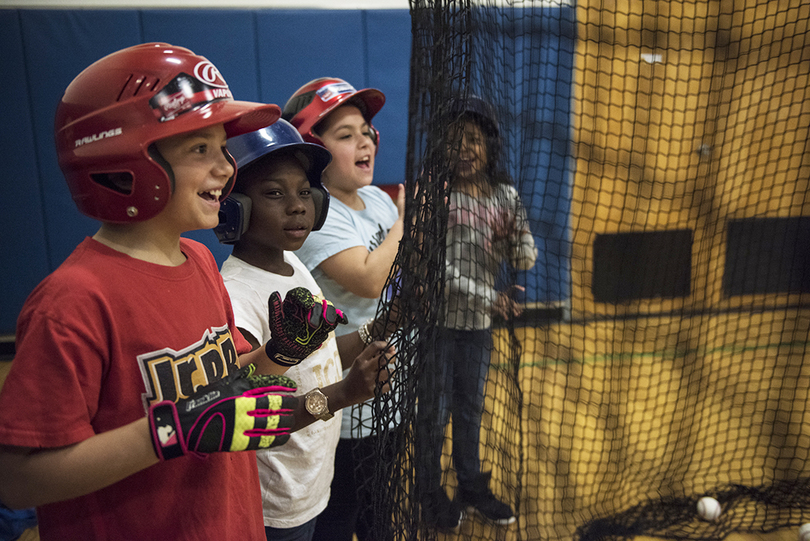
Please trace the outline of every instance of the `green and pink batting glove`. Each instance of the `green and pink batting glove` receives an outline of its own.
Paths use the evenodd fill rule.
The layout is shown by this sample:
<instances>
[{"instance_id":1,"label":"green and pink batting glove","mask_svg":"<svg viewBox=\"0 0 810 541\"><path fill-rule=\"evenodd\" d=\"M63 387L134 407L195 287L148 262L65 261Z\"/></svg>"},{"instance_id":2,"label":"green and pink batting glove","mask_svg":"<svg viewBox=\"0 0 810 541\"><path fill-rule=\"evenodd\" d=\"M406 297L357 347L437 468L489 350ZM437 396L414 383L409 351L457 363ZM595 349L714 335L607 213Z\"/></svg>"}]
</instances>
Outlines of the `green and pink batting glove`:
<instances>
[{"instance_id":1,"label":"green and pink batting glove","mask_svg":"<svg viewBox=\"0 0 810 541\"><path fill-rule=\"evenodd\" d=\"M273 338L265 345L265 352L271 360L280 365L287 367L296 365L320 347L334 329L340 324L348 323L347 317L328 300L318 301L307 288L298 287L288 291L283 303L279 292L274 292L269 299L269 326Z\"/></svg>"}]
</instances>

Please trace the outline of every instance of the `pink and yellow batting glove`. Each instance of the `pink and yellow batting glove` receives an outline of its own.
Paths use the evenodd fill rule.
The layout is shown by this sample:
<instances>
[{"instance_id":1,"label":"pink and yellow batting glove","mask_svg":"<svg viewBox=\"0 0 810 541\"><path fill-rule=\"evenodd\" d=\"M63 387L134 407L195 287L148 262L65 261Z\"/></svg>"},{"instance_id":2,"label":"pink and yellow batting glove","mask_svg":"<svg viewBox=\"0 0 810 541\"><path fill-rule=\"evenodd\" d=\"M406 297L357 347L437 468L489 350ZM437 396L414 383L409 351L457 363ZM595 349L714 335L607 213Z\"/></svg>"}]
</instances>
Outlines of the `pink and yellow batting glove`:
<instances>
[{"instance_id":1,"label":"pink and yellow batting glove","mask_svg":"<svg viewBox=\"0 0 810 541\"><path fill-rule=\"evenodd\" d=\"M294 421L293 412L297 405L297 398L291 395L298 389L296 383L288 377L281 375L254 375L254 365L248 365L211 384L201 387L191 396L176 402L164 401L153 404L149 409L148 415L153 445L159 460L167 460L189 454L200 456L209 453L264 449L281 445L288 440Z\"/></svg>"}]
</instances>

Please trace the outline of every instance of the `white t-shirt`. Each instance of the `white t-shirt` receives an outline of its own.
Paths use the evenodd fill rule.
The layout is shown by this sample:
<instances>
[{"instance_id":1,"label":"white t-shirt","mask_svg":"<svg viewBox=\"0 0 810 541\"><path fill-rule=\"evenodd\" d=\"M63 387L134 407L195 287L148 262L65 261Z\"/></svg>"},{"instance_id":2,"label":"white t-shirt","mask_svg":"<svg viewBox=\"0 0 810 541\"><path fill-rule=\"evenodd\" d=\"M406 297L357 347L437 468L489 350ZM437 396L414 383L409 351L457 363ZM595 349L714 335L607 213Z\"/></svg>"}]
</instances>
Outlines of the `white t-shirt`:
<instances>
[{"instance_id":1,"label":"white t-shirt","mask_svg":"<svg viewBox=\"0 0 810 541\"><path fill-rule=\"evenodd\" d=\"M334 456L340 433L341 412L337 411L333 419L325 422L318 421L292 434L288 442L281 446L256 452L263 503L264 525L276 528L290 528L302 525L320 514L327 505L334 471ZM268 272L231 256L223 263L221 273L232 302L236 325L249 332L262 344L270 340L268 299L272 292L279 291L283 300L288 290L298 287L305 287L318 297L323 297L320 288L306 268L293 253L284 252L285 259L294 269L293 275L288 277ZM327 386L341 380L341 363L334 334L321 347L303 361L286 372L298 385L297 395L302 395L314 388Z\"/></svg>"},{"instance_id":2,"label":"white t-shirt","mask_svg":"<svg viewBox=\"0 0 810 541\"><path fill-rule=\"evenodd\" d=\"M318 266L321 262L338 253L357 246L363 246L371 252L380 245L398 218L398 211L390 196L377 186L367 186L357 190L365 205L365 210L355 211L332 196L325 224L320 230L311 232L301 248L295 252L321 287L324 296L345 313L349 321L348 325L342 325L335 331L339 335L349 334L357 330L360 325L375 317L379 300L360 297L345 289L325 274ZM371 417L372 410L370 401L344 411L341 433L341 438L356 438L370 435L373 427Z\"/></svg>"}]
</instances>

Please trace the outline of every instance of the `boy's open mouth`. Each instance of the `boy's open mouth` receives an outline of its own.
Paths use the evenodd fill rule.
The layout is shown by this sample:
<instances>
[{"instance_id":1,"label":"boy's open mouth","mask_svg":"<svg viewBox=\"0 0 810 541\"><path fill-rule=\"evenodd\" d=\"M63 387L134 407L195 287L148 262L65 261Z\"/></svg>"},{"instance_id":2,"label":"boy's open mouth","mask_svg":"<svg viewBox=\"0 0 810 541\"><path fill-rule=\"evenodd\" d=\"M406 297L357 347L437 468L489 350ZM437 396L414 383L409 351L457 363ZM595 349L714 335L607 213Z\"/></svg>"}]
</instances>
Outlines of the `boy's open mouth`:
<instances>
[{"instance_id":1,"label":"boy's open mouth","mask_svg":"<svg viewBox=\"0 0 810 541\"><path fill-rule=\"evenodd\" d=\"M217 190L212 190L204 192L197 194L204 199L211 201L219 201L222 194L222 190L221 189Z\"/></svg>"}]
</instances>

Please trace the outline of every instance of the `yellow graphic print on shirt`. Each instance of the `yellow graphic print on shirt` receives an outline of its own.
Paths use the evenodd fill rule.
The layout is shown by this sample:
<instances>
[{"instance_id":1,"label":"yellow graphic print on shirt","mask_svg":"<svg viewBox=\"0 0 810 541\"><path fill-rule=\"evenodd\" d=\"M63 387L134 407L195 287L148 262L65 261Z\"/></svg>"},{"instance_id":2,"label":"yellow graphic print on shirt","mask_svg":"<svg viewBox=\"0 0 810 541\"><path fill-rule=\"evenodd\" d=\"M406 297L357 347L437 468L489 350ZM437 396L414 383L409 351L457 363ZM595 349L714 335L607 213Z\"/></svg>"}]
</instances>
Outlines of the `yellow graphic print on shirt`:
<instances>
[{"instance_id":1,"label":"yellow graphic print on shirt","mask_svg":"<svg viewBox=\"0 0 810 541\"><path fill-rule=\"evenodd\" d=\"M142 399L147 410L151 404L166 400L174 402L181 398L188 398L200 387L218 380L238 368L236 349L229 329L227 325L217 328L213 328L205 332L199 341L180 351L169 348L141 355L137 358L146 389Z\"/></svg>"}]
</instances>

